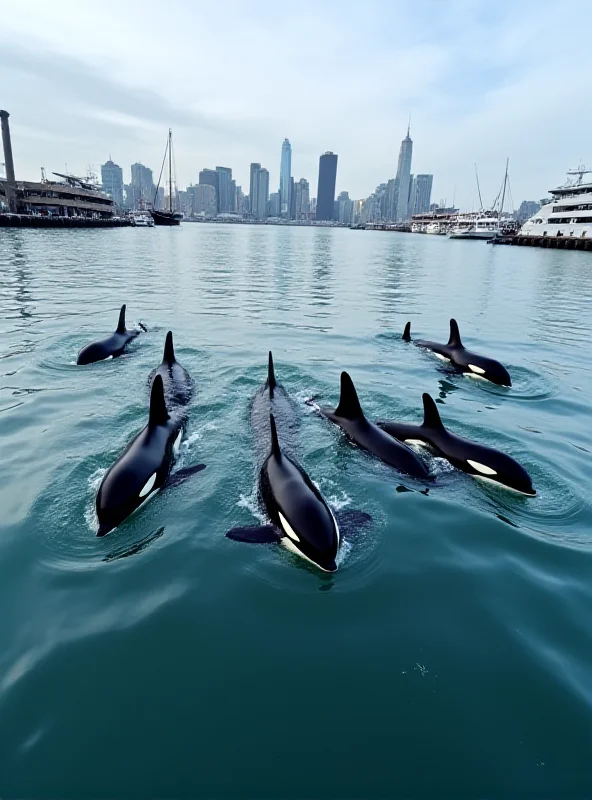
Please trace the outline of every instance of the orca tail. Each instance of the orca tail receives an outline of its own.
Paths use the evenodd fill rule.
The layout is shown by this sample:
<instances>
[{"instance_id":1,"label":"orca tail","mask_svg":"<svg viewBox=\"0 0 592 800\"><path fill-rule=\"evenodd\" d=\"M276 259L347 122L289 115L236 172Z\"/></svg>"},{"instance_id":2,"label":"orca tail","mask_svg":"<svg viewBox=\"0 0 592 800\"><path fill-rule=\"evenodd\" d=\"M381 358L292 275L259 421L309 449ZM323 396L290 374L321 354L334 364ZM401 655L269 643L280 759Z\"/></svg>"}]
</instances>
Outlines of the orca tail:
<instances>
[{"instance_id":1,"label":"orca tail","mask_svg":"<svg viewBox=\"0 0 592 800\"><path fill-rule=\"evenodd\" d=\"M123 304L120 311L117 329L116 330L117 333L124 333L126 330L126 324L125 320L126 310L126 306L127 305Z\"/></svg>"},{"instance_id":2,"label":"orca tail","mask_svg":"<svg viewBox=\"0 0 592 800\"><path fill-rule=\"evenodd\" d=\"M149 422L150 427L164 424L168 421L169 417L165 402L163 381L161 375L156 374L152 385L150 401Z\"/></svg>"},{"instance_id":3,"label":"orca tail","mask_svg":"<svg viewBox=\"0 0 592 800\"><path fill-rule=\"evenodd\" d=\"M424 417L423 426L435 429L444 429L437 406L432 397L427 392L422 395L424 410Z\"/></svg>"},{"instance_id":4,"label":"orca tail","mask_svg":"<svg viewBox=\"0 0 592 800\"><path fill-rule=\"evenodd\" d=\"M269 351L268 362L268 369L267 388L269 389L269 393L270 397L273 397L273 393L276 386L277 385L275 376L274 367L273 357L271 351Z\"/></svg>"},{"instance_id":5,"label":"orca tail","mask_svg":"<svg viewBox=\"0 0 592 800\"><path fill-rule=\"evenodd\" d=\"M173 335L171 331L169 331L166 337L163 358L163 363L172 364L175 362L175 358L173 340Z\"/></svg>"},{"instance_id":6,"label":"orca tail","mask_svg":"<svg viewBox=\"0 0 592 800\"><path fill-rule=\"evenodd\" d=\"M450 319L450 335L448 343L448 346L458 347L462 347L462 344L458 325L455 319Z\"/></svg>"},{"instance_id":7,"label":"orca tail","mask_svg":"<svg viewBox=\"0 0 592 800\"><path fill-rule=\"evenodd\" d=\"M411 341L411 325L410 321L406 323L402 338L404 341L409 342Z\"/></svg>"},{"instance_id":8,"label":"orca tail","mask_svg":"<svg viewBox=\"0 0 592 800\"><path fill-rule=\"evenodd\" d=\"M270 413L271 440L271 449L272 455L279 459L281 456L281 450L278 438L277 430L274 415Z\"/></svg>"},{"instance_id":9,"label":"orca tail","mask_svg":"<svg viewBox=\"0 0 592 800\"><path fill-rule=\"evenodd\" d=\"M347 372L343 371L341 374L341 391L339 404L335 411L335 415L348 419L356 419L364 416L357 394L355 387L351 378Z\"/></svg>"}]
</instances>

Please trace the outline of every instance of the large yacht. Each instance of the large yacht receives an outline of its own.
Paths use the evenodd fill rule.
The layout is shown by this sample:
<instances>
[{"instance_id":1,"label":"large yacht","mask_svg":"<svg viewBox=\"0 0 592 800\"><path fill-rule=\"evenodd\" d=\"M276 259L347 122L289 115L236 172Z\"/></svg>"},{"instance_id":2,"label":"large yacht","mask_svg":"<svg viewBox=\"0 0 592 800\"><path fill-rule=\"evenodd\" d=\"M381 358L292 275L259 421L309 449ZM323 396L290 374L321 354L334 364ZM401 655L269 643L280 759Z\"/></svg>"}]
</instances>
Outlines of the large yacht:
<instances>
[{"instance_id":1,"label":"large yacht","mask_svg":"<svg viewBox=\"0 0 592 800\"><path fill-rule=\"evenodd\" d=\"M582 166L568 172L568 179L565 184L550 191L554 199L541 207L535 215L525 222L519 232L519 236L542 237L567 237L592 238L592 182L583 180L585 175L592 174L592 170Z\"/></svg>"}]
</instances>

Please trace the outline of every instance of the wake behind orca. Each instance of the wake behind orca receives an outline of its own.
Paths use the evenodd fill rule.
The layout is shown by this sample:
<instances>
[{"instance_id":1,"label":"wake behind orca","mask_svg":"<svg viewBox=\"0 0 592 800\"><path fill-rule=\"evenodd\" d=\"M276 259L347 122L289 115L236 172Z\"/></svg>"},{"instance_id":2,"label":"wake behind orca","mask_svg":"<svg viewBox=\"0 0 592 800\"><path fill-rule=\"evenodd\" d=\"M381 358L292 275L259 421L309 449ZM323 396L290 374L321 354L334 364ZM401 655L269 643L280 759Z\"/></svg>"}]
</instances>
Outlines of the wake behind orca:
<instances>
[{"instance_id":1,"label":"wake behind orca","mask_svg":"<svg viewBox=\"0 0 592 800\"><path fill-rule=\"evenodd\" d=\"M420 425L378 421L377 425L391 436L402 442L410 442L430 445L437 453L445 458L455 467L473 476L488 479L503 486L533 497L536 493L531 478L523 467L511 457L495 449L456 435L445 429L433 398L425 392L422 397L424 409L424 422Z\"/></svg>"},{"instance_id":2,"label":"wake behind orca","mask_svg":"<svg viewBox=\"0 0 592 800\"><path fill-rule=\"evenodd\" d=\"M342 428L353 442L363 449L368 451L384 462L404 473L420 478L427 478L429 473L426 466L411 448L395 440L366 418L363 412L352 380L348 373L344 371L341 375L341 391L339 405L334 411L326 408L320 409L322 415Z\"/></svg>"},{"instance_id":3,"label":"wake behind orca","mask_svg":"<svg viewBox=\"0 0 592 800\"><path fill-rule=\"evenodd\" d=\"M160 489L167 481L174 461L178 453L184 428L184 418L181 414L170 416L165 403L162 377L157 374L152 385L148 423L132 441L103 478L96 497L96 511L99 523L97 536L104 536L117 527ZM204 463L178 471L170 482L178 482L187 476L205 468Z\"/></svg>"},{"instance_id":4,"label":"wake behind orca","mask_svg":"<svg viewBox=\"0 0 592 800\"><path fill-rule=\"evenodd\" d=\"M121 308L117 328L115 332L107 338L90 343L81 349L76 360L78 365L86 365L110 358L114 358L119 356L124 352L126 345L139 335L140 330L130 330L126 329L125 321L126 305L124 304Z\"/></svg>"},{"instance_id":5,"label":"wake behind orca","mask_svg":"<svg viewBox=\"0 0 592 800\"><path fill-rule=\"evenodd\" d=\"M165 396L168 402L173 404L182 405L189 403L193 395L194 383L186 369L176 360L173 342L173 333L169 331L166 337L162 362L156 370L150 376L150 385L154 380L156 375L160 375L163 381Z\"/></svg>"},{"instance_id":6,"label":"wake behind orca","mask_svg":"<svg viewBox=\"0 0 592 800\"><path fill-rule=\"evenodd\" d=\"M250 419L257 452L257 462L258 468L268 455L270 447L270 435L269 416L271 412L276 422L276 426L281 436L284 451L291 455L295 455L297 448L298 421L293 403L284 387L276 380L273 357L271 350L268 355L268 369L266 383L256 391L251 406Z\"/></svg>"},{"instance_id":7,"label":"wake behind orca","mask_svg":"<svg viewBox=\"0 0 592 800\"><path fill-rule=\"evenodd\" d=\"M428 349L444 360L449 362L461 372L485 379L500 386L511 387L511 378L507 370L500 362L467 350L463 345L461 341L458 325L455 319L450 319L450 334L448 343L444 344L427 340L415 340L414 343L418 346ZM410 321L405 327L402 339L407 342L411 341Z\"/></svg>"}]
</instances>

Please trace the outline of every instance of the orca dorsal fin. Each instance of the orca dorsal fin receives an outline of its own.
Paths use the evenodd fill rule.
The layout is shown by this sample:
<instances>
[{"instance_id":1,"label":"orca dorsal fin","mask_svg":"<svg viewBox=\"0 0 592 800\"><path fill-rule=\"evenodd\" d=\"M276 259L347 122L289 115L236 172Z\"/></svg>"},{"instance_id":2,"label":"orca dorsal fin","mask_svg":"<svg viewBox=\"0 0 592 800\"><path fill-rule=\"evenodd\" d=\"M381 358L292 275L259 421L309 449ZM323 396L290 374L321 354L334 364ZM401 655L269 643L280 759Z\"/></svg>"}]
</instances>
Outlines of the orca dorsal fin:
<instances>
[{"instance_id":1,"label":"orca dorsal fin","mask_svg":"<svg viewBox=\"0 0 592 800\"><path fill-rule=\"evenodd\" d=\"M404 331L402 337L403 340L408 342L411 341L411 323L410 321L406 323Z\"/></svg>"},{"instance_id":2,"label":"orca dorsal fin","mask_svg":"<svg viewBox=\"0 0 592 800\"><path fill-rule=\"evenodd\" d=\"M278 438L277 430L274 415L270 413L271 440L271 451L272 455L278 459L280 459L282 454Z\"/></svg>"},{"instance_id":3,"label":"orca dorsal fin","mask_svg":"<svg viewBox=\"0 0 592 800\"><path fill-rule=\"evenodd\" d=\"M126 304L123 304L120 311L117 329L116 330L117 333L125 333L126 329L125 317L126 311Z\"/></svg>"},{"instance_id":4,"label":"orca dorsal fin","mask_svg":"<svg viewBox=\"0 0 592 800\"><path fill-rule=\"evenodd\" d=\"M150 401L149 424L151 426L163 425L168 421L169 417L165 402L163 381L161 375L156 374L152 385Z\"/></svg>"},{"instance_id":5,"label":"orca dorsal fin","mask_svg":"<svg viewBox=\"0 0 592 800\"><path fill-rule=\"evenodd\" d=\"M335 411L335 415L348 419L355 419L364 417L354 384L351 378L347 372L343 371L341 374L341 391L339 404Z\"/></svg>"},{"instance_id":6,"label":"orca dorsal fin","mask_svg":"<svg viewBox=\"0 0 592 800\"><path fill-rule=\"evenodd\" d=\"M273 357L271 351L269 351L268 362L268 369L267 388L269 389L269 393L270 397L273 397L273 393L276 386L277 385L275 376L274 367Z\"/></svg>"},{"instance_id":7,"label":"orca dorsal fin","mask_svg":"<svg viewBox=\"0 0 592 800\"><path fill-rule=\"evenodd\" d=\"M450 335L448 343L448 346L459 347L463 347L461 340L458 325L455 319L450 319Z\"/></svg>"},{"instance_id":8,"label":"orca dorsal fin","mask_svg":"<svg viewBox=\"0 0 592 800\"><path fill-rule=\"evenodd\" d=\"M444 429L436 403L428 393L424 393L422 396L424 409L424 417L423 426L435 429Z\"/></svg>"},{"instance_id":9,"label":"orca dorsal fin","mask_svg":"<svg viewBox=\"0 0 592 800\"><path fill-rule=\"evenodd\" d=\"M175 363L175 358L173 340L173 335L171 331L169 331L166 336L163 358L163 363L171 364Z\"/></svg>"}]
</instances>

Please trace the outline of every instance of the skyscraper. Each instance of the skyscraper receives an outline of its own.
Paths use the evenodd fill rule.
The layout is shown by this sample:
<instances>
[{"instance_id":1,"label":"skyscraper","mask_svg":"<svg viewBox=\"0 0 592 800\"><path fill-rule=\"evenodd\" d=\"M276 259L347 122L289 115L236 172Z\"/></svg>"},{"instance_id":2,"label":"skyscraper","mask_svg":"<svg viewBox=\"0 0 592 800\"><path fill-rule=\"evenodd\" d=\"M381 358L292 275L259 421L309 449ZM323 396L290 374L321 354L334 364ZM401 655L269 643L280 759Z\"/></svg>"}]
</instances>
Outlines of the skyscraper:
<instances>
[{"instance_id":1,"label":"skyscraper","mask_svg":"<svg viewBox=\"0 0 592 800\"><path fill-rule=\"evenodd\" d=\"M338 156L329 151L320 156L317 196L316 215L316 220L332 220L334 211L335 189Z\"/></svg>"},{"instance_id":2,"label":"skyscraper","mask_svg":"<svg viewBox=\"0 0 592 800\"><path fill-rule=\"evenodd\" d=\"M265 168L261 168L259 172L259 183L257 195L258 199L257 206L257 219L266 219L267 217L269 194L269 171Z\"/></svg>"},{"instance_id":3,"label":"skyscraper","mask_svg":"<svg viewBox=\"0 0 592 800\"><path fill-rule=\"evenodd\" d=\"M107 194L111 196L113 200L118 206L123 207L123 175L121 167L110 160L109 160L101 166L101 173L103 189Z\"/></svg>"},{"instance_id":4,"label":"skyscraper","mask_svg":"<svg viewBox=\"0 0 592 800\"><path fill-rule=\"evenodd\" d=\"M409 188L408 205L408 218L411 218L415 211L417 199L417 181L415 176L411 173L410 178Z\"/></svg>"},{"instance_id":5,"label":"skyscraper","mask_svg":"<svg viewBox=\"0 0 592 800\"><path fill-rule=\"evenodd\" d=\"M258 199L259 177L261 169L261 164L253 162L250 166L250 178L249 201L249 209L251 214L255 217L257 217L258 209Z\"/></svg>"},{"instance_id":6,"label":"skyscraper","mask_svg":"<svg viewBox=\"0 0 592 800\"><path fill-rule=\"evenodd\" d=\"M310 207L309 190L309 184L307 180L302 177L295 186L295 220L307 219Z\"/></svg>"},{"instance_id":7,"label":"skyscraper","mask_svg":"<svg viewBox=\"0 0 592 800\"><path fill-rule=\"evenodd\" d=\"M144 204L153 202L155 188L153 182L153 175L152 170L140 163L135 163L131 165L131 186L133 187L134 207Z\"/></svg>"},{"instance_id":8,"label":"skyscraper","mask_svg":"<svg viewBox=\"0 0 592 800\"><path fill-rule=\"evenodd\" d=\"M407 134L401 145L399 156L397 172L395 180L398 188L397 196L396 221L400 222L408 220L408 206L410 182L410 176L413 144L409 134L409 126Z\"/></svg>"},{"instance_id":9,"label":"skyscraper","mask_svg":"<svg viewBox=\"0 0 592 800\"><path fill-rule=\"evenodd\" d=\"M199 185L209 185L213 187L215 191L216 201L216 211L219 211L219 173L215 170L207 169L207 168L200 171L199 176Z\"/></svg>"},{"instance_id":10,"label":"skyscraper","mask_svg":"<svg viewBox=\"0 0 592 800\"><path fill-rule=\"evenodd\" d=\"M416 214L429 212L431 201L431 195L433 180L433 174L418 174L415 179L416 185L416 197L415 212Z\"/></svg>"},{"instance_id":11,"label":"skyscraper","mask_svg":"<svg viewBox=\"0 0 592 800\"><path fill-rule=\"evenodd\" d=\"M279 217L280 209L280 205L279 192L275 192L270 194L269 205L269 215L272 217Z\"/></svg>"},{"instance_id":12,"label":"skyscraper","mask_svg":"<svg viewBox=\"0 0 592 800\"><path fill-rule=\"evenodd\" d=\"M291 145L287 137L282 144L280 172L280 185L279 189L280 199L280 210L281 216L289 217L290 213L290 189L291 167Z\"/></svg>"},{"instance_id":13,"label":"skyscraper","mask_svg":"<svg viewBox=\"0 0 592 800\"><path fill-rule=\"evenodd\" d=\"M289 213L288 217L292 220L296 218L296 199L295 184L294 179L291 175L290 180L290 195L289 193L290 200Z\"/></svg>"},{"instance_id":14,"label":"skyscraper","mask_svg":"<svg viewBox=\"0 0 592 800\"><path fill-rule=\"evenodd\" d=\"M218 209L219 213L227 213L233 211L232 204L232 169L226 167L216 166L216 171L218 174Z\"/></svg>"}]
</instances>

